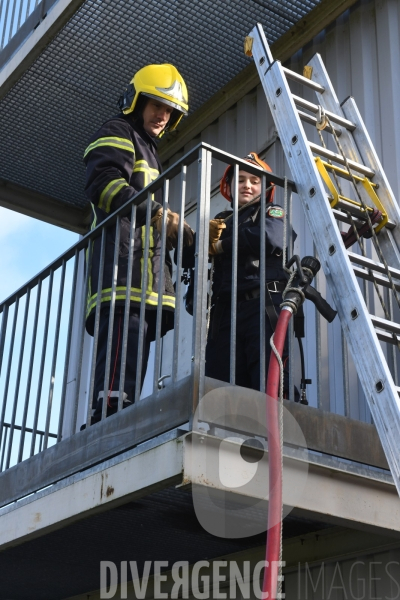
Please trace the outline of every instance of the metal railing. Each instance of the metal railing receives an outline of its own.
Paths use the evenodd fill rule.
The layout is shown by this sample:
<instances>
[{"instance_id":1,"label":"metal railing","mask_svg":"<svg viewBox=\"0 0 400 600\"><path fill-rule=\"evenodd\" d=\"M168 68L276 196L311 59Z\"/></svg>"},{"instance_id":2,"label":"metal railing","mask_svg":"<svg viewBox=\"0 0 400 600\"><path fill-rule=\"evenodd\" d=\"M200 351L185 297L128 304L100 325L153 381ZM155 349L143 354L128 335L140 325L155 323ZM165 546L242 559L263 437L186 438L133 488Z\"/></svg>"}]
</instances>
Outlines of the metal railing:
<instances>
[{"instance_id":1,"label":"metal railing","mask_svg":"<svg viewBox=\"0 0 400 600\"><path fill-rule=\"evenodd\" d=\"M15 52L36 28L45 17L48 11L58 0L0 0L0 70Z\"/></svg>"},{"instance_id":2,"label":"metal railing","mask_svg":"<svg viewBox=\"0 0 400 600\"><path fill-rule=\"evenodd\" d=\"M96 240L101 244L99 274L103 274L107 231L115 231L115 248L119 247L121 217L129 217L130 235L127 289L131 288L131 276L135 227L144 226L146 231L142 262L147 265L151 250L149 233L152 197L158 189L162 189L164 208L168 205L180 215L180 226L175 257L177 265L174 276L176 296L175 325L167 343L161 335L162 307L160 293L156 310L156 337L153 347L154 365L149 364L149 372L153 368L146 394L158 394L162 375L161 364L168 358L170 366L168 386L173 386L189 373L192 378L188 414L193 414L204 391L205 350L207 339L208 253L208 226L210 215L212 159L223 170L222 163L235 165L235 180L241 167L260 176L260 170L248 163L205 144L200 144L164 173L127 204L112 214L65 253L1 304L0 359L0 454L4 470L77 432L83 423L90 425L101 305L99 292L95 313L93 339L85 332L86 304L90 282L90 265L85 264L88 257L90 262ZM194 304L191 341L187 329L191 319L184 310L182 298L186 290L182 280L183 218L190 194L197 205L196 230ZM114 254L113 277L109 306L110 314L103 390L109 390L112 330L114 322L118 268L118 251ZM124 304L124 317L122 330L120 395L118 410L122 410L122 398L128 339L128 319L131 299L128 295ZM143 269L142 277L137 374L142 371L147 271ZM237 211L233 221L233 284L232 307L236 306L238 225ZM231 383L235 384L236 309L232 310ZM136 223L137 204L146 203L147 213L145 225ZM166 219L164 219L161 236L161 265L166 253ZM261 357L265 351L265 312L261 310ZM136 378L135 403L141 398L140 377ZM260 265L265 284L265 253L262 249ZM260 389L265 389L265 366L261 370ZM268 178L283 187L284 180L272 174ZM264 177L262 208L265 212L266 181ZM164 286L164 272L161 268L159 286ZM106 419L106 403L103 404L102 420ZM103 283L100 275L98 293ZM177 400L187 403L187 397Z\"/></svg>"}]
</instances>

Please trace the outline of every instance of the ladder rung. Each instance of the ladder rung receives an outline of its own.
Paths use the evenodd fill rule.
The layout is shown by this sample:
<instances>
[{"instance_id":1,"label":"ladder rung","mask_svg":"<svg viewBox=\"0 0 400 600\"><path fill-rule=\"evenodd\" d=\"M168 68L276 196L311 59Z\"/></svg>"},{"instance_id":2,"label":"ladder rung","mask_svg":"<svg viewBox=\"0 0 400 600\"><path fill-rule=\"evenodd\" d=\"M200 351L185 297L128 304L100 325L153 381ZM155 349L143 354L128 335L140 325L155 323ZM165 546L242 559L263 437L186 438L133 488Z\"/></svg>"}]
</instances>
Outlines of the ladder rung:
<instances>
[{"instance_id":1,"label":"ladder rung","mask_svg":"<svg viewBox=\"0 0 400 600\"><path fill-rule=\"evenodd\" d=\"M298 110L298 113L302 121L304 121L314 126L316 126L317 120L317 118L302 111ZM334 128L335 133L338 137L342 134L342 130ZM332 129L329 125L325 128L327 132L332 132Z\"/></svg>"},{"instance_id":2,"label":"ladder rung","mask_svg":"<svg viewBox=\"0 0 400 600\"><path fill-rule=\"evenodd\" d=\"M376 330L376 333L379 340L388 343L395 345L397 345L397 341L393 336L393 335L388 332ZM395 336L397 337L399 342L400 342L400 336Z\"/></svg>"},{"instance_id":3,"label":"ladder rung","mask_svg":"<svg viewBox=\"0 0 400 600\"><path fill-rule=\"evenodd\" d=\"M322 161L322 163L326 170L334 172L340 176L341 177L350 181L354 180L353 179L349 174L346 168L339 167L328 162L324 161ZM353 175L354 179L358 182L362 183L365 179L365 176L364 178L357 175ZM375 183L371 182L370 182L372 187L376 188L378 187Z\"/></svg>"},{"instance_id":4,"label":"ladder rung","mask_svg":"<svg viewBox=\"0 0 400 600\"><path fill-rule=\"evenodd\" d=\"M286 77L302 84L322 94L325 90L323 86L285 67L282 67L283 72L285 73Z\"/></svg>"},{"instance_id":5,"label":"ladder rung","mask_svg":"<svg viewBox=\"0 0 400 600\"><path fill-rule=\"evenodd\" d=\"M309 146L311 150L315 153L325 157L336 162L340 164L345 164L345 160L342 156L312 142L309 142ZM351 160L347 159L349 166L354 170L364 174L371 178L375 175L374 171L364 165Z\"/></svg>"},{"instance_id":6,"label":"ladder rung","mask_svg":"<svg viewBox=\"0 0 400 600\"><path fill-rule=\"evenodd\" d=\"M351 262L380 273L386 274L386 270L384 265L373 260L358 254L349 251L348 255ZM400 269L396 269L389 266L389 271L393 278L400 279Z\"/></svg>"},{"instance_id":7,"label":"ladder rung","mask_svg":"<svg viewBox=\"0 0 400 600\"><path fill-rule=\"evenodd\" d=\"M375 327L385 331L395 333L395 334L400 336L400 324L378 317L374 315L370 315L372 322L374 326Z\"/></svg>"},{"instance_id":8,"label":"ladder rung","mask_svg":"<svg viewBox=\"0 0 400 600\"><path fill-rule=\"evenodd\" d=\"M336 220L346 223L350 225L351 221L346 213L340 211L335 208L331 210ZM346 211L350 212L354 216L363 221L366 221L365 216L360 213L362 212L357 209L353 209L346 206ZM393 221L388 221L385 227L389 229L394 229L396 225Z\"/></svg>"},{"instance_id":9,"label":"ladder rung","mask_svg":"<svg viewBox=\"0 0 400 600\"><path fill-rule=\"evenodd\" d=\"M354 131L356 129L356 125L352 122L336 114L329 111L325 111L325 113L331 121L332 121L350 131ZM292 97L296 105L306 109L316 114L318 114L319 106L300 97L296 95L292 94Z\"/></svg>"},{"instance_id":10,"label":"ladder rung","mask_svg":"<svg viewBox=\"0 0 400 600\"><path fill-rule=\"evenodd\" d=\"M387 288L391 288L391 285L389 279L383 275L377 274L372 275L369 271L365 269L360 267L354 266L353 269L355 276L368 281L373 281L375 280L378 285L381 285ZM400 282L395 284L396 290L400 290Z\"/></svg>"}]
</instances>

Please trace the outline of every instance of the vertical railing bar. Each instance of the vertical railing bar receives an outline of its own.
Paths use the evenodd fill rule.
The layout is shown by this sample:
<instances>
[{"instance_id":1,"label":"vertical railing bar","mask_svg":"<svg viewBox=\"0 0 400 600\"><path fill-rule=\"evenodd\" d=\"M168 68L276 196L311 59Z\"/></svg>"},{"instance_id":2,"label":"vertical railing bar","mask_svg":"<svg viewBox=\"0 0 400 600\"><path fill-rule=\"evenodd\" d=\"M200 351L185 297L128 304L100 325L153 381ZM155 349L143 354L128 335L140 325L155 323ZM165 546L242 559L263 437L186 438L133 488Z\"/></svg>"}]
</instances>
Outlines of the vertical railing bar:
<instances>
[{"instance_id":1,"label":"vertical railing bar","mask_svg":"<svg viewBox=\"0 0 400 600\"><path fill-rule=\"evenodd\" d=\"M342 328L341 331L342 358L343 388L344 386L344 416L350 417L350 405L349 382L349 374L347 356L347 345L343 330Z\"/></svg>"},{"instance_id":2,"label":"vertical railing bar","mask_svg":"<svg viewBox=\"0 0 400 600\"><path fill-rule=\"evenodd\" d=\"M200 148L198 162L199 166L198 173L199 187L197 221L196 227L195 274L192 349L192 378L191 403L189 417L189 425L192 429L194 414L204 393L205 351L207 333L206 324L206 316L208 277L209 222L210 208L211 153L204 148Z\"/></svg>"},{"instance_id":3,"label":"vertical railing bar","mask_svg":"<svg viewBox=\"0 0 400 600\"><path fill-rule=\"evenodd\" d=\"M57 436L57 443L62 439L62 431L64 419L64 415L66 394L66 390L68 379L72 333L73 319L75 304L76 289L79 258L79 252L76 248L74 256L74 266L71 290L69 315L66 348L64 363L64 371L61 395L59 420Z\"/></svg>"},{"instance_id":4,"label":"vertical railing bar","mask_svg":"<svg viewBox=\"0 0 400 600\"><path fill-rule=\"evenodd\" d=\"M40 453L42 451L43 443L43 434L40 434L39 437L39 447L38 452Z\"/></svg>"},{"instance_id":5,"label":"vertical railing bar","mask_svg":"<svg viewBox=\"0 0 400 600\"><path fill-rule=\"evenodd\" d=\"M99 328L101 311L102 291L104 271L106 237L106 228L102 227L102 232L100 250L100 257L98 279L97 293L93 339L91 365L90 376L90 380L86 421L86 426L89 426L91 422L91 418L93 401L97 402L97 398L93 399L97 354ZM104 392L103 394L103 404L104 402Z\"/></svg>"},{"instance_id":6,"label":"vertical railing bar","mask_svg":"<svg viewBox=\"0 0 400 600\"><path fill-rule=\"evenodd\" d=\"M23 454L23 449L25 440L26 422L29 405L29 401L31 388L31 384L35 354L38 324L38 320L40 305L42 282L40 278L38 283L36 303L32 336L30 360L28 370L27 385L21 429L21 433L19 449L17 462L21 462Z\"/></svg>"},{"instance_id":7,"label":"vertical railing bar","mask_svg":"<svg viewBox=\"0 0 400 600\"><path fill-rule=\"evenodd\" d=\"M9 428L5 427L5 434L3 443L3 447L2 452L0 466L0 472L4 471L3 470L3 467L5 454L6 444L7 446L8 429ZM1 446L1 441L0 443L0 448Z\"/></svg>"},{"instance_id":8,"label":"vertical railing bar","mask_svg":"<svg viewBox=\"0 0 400 600\"><path fill-rule=\"evenodd\" d=\"M389 346L388 351L391 355L391 359L393 364L393 378L396 386L398 386L398 379L397 356L397 347L393 344L386 345ZM392 321L394 321L393 298L392 294L390 290L388 290L387 293L389 309L390 319Z\"/></svg>"},{"instance_id":9,"label":"vertical railing bar","mask_svg":"<svg viewBox=\"0 0 400 600\"><path fill-rule=\"evenodd\" d=\"M10 5L8 1L6 4L6 8L5 12L4 21L3 31L1 43L1 49L5 48L4 47L4 43L6 32L8 16Z\"/></svg>"},{"instance_id":10,"label":"vertical railing bar","mask_svg":"<svg viewBox=\"0 0 400 600\"><path fill-rule=\"evenodd\" d=\"M0 339L0 373L1 375L2 367L5 341L8 321L9 306L8 304L4 307L1 326Z\"/></svg>"},{"instance_id":11,"label":"vertical railing bar","mask_svg":"<svg viewBox=\"0 0 400 600\"><path fill-rule=\"evenodd\" d=\"M5 24L2 19L3 8L4 6L3 0L0 0L0 24L3 23L3 25L1 29L0 30L0 52L2 49L1 41L2 35L2 31L5 25Z\"/></svg>"},{"instance_id":12,"label":"vertical railing bar","mask_svg":"<svg viewBox=\"0 0 400 600\"><path fill-rule=\"evenodd\" d=\"M260 302L259 306L260 314L260 391L265 392L266 390L266 345L270 343L266 338L266 313L265 309L266 287L266 251L265 228L266 200L266 176L263 176L261 183L260 214L260 260L259 264L260 280Z\"/></svg>"},{"instance_id":13,"label":"vertical railing bar","mask_svg":"<svg viewBox=\"0 0 400 600\"><path fill-rule=\"evenodd\" d=\"M18 364L15 384L14 399L10 424L10 431L8 447L6 458L6 469L10 467L10 463L14 429L17 409L19 392L24 354L25 348L26 332L29 309L30 301L30 296L31 290L28 288L26 299L24 315L21 336L21 340L19 358Z\"/></svg>"},{"instance_id":14,"label":"vertical railing bar","mask_svg":"<svg viewBox=\"0 0 400 600\"><path fill-rule=\"evenodd\" d=\"M137 359L136 379L135 386L135 402L139 401L141 389L141 380L143 356L144 330L146 305L146 296L148 281L148 266L150 242L150 233L151 211L152 198L149 191L146 201L145 243L143 254L143 267L141 281L141 299L140 306L139 329Z\"/></svg>"},{"instance_id":15,"label":"vertical railing bar","mask_svg":"<svg viewBox=\"0 0 400 600\"><path fill-rule=\"evenodd\" d=\"M120 386L118 402L118 412L123 408L123 395L125 383L125 376L127 357L128 335L131 297L132 271L134 246L136 225L136 205L132 205L130 223L130 229L129 248L126 287L127 290L124 309L123 335L122 339L121 356L120 381ZM128 400L134 401L134 397Z\"/></svg>"},{"instance_id":16,"label":"vertical railing bar","mask_svg":"<svg viewBox=\"0 0 400 600\"><path fill-rule=\"evenodd\" d=\"M30 0L27 0L26 10L25 15L25 21L27 20L29 12L30 4Z\"/></svg>"},{"instance_id":17,"label":"vertical railing bar","mask_svg":"<svg viewBox=\"0 0 400 600\"><path fill-rule=\"evenodd\" d=\"M13 356L13 351L15 339L15 334L18 314L19 302L19 298L17 298L15 304L15 309L12 328L11 336L10 341L9 356L7 369L5 381L5 385L3 399L3 403L0 421L0 444L1 444L3 425L4 427L4 422L6 407L8 391L11 369L12 362Z\"/></svg>"},{"instance_id":18,"label":"vertical railing bar","mask_svg":"<svg viewBox=\"0 0 400 600\"><path fill-rule=\"evenodd\" d=\"M18 31L21 25L22 10L23 8L24 0L20 0L19 14L18 19L17 25L17 29Z\"/></svg>"},{"instance_id":19,"label":"vertical railing bar","mask_svg":"<svg viewBox=\"0 0 400 600\"><path fill-rule=\"evenodd\" d=\"M317 386L317 408L324 409L322 402L322 395L321 360L322 351L321 348L322 343L321 338L321 321L320 312L315 310L316 339L316 355L317 362L316 366ZM317 273L314 279L314 284L315 288L319 291L320 273ZM318 254L314 243L313 246L313 252L314 256L318 259Z\"/></svg>"},{"instance_id":20,"label":"vertical railing bar","mask_svg":"<svg viewBox=\"0 0 400 600\"><path fill-rule=\"evenodd\" d=\"M232 259L232 285L231 308L231 327L230 350L230 382L233 386L235 384L236 362L236 326L237 304L237 276L238 254L238 210L239 206L238 201L238 188L239 164L234 164L234 185L232 206L233 212L233 236Z\"/></svg>"},{"instance_id":21,"label":"vertical railing bar","mask_svg":"<svg viewBox=\"0 0 400 600\"><path fill-rule=\"evenodd\" d=\"M79 349L79 357L77 366L76 383L74 406L74 411L72 421L73 432L75 432L77 420L81 378L83 357L83 351L85 331L85 325L90 277L93 248L93 239L91 238L88 245L86 257L86 270L83 294L83 299L79 327L80 332ZM89 398L87 402L91 403L91 398Z\"/></svg>"},{"instance_id":22,"label":"vertical railing bar","mask_svg":"<svg viewBox=\"0 0 400 600\"><path fill-rule=\"evenodd\" d=\"M289 323L288 336L289 379L289 400L294 401L294 343L295 343L294 336L294 319L292 318ZM283 241L286 245L287 251L286 256L288 262L293 255L293 229L292 222L293 218L292 203L292 189L286 179L287 190L287 221L288 225L287 230L287 239ZM285 214L283 218L286 218Z\"/></svg>"},{"instance_id":23,"label":"vertical railing bar","mask_svg":"<svg viewBox=\"0 0 400 600\"><path fill-rule=\"evenodd\" d=\"M159 279L156 323L155 346L155 356L153 378L153 393L158 392L158 380L161 375L160 371L161 365L161 329L162 319L163 293L165 278L165 270L164 270L166 250L167 216L167 211L169 195L169 179L164 179L163 200L163 213L161 237L160 270Z\"/></svg>"},{"instance_id":24,"label":"vertical railing bar","mask_svg":"<svg viewBox=\"0 0 400 600\"><path fill-rule=\"evenodd\" d=\"M60 327L64 292L66 268L66 259L64 258L62 262L62 266L59 291L59 298L57 312L55 331L52 362L51 366L49 391L48 400L48 404L46 414L44 441L44 449L47 448L50 423L53 399L54 394L55 376L57 362L59 338Z\"/></svg>"},{"instance_id":25,"label":"vertical railing bar","mask_svg":"<svg viewBox=\"0 0 400 600\"><path fill-rule=\"evenodd\" d=\"M110 380L110 369L114 324L117 280L118 276L118 263L120 239L120 229L121 219L117 218L115 225L115 243L113 265L113 276L111 296L109 318L107 343L105 371L103 393L102 416L102 420L106 418L107 406L106 398L108 399Z\"/></svg>"},{"instance_id":26,"label":"vertical railing bar","mask_svg":"<svg viewBox=\"0 0 400 600\"><path fill-rule=\"evenodd\" d=\"M32 456L34 452L36 434L39 412L42 388L47 346L49 323L51 305L54 271L51 269L49 280L49 285L47 301L45 321L42 350L41 361L39 373L37 394L33 427L30 456Z\"/></svg>"},{"instance_id":27,"label":"vertical railing bar","mask_svg":"<svg viewBox=\"0 0 400 600\"><path fill-rule=\"evenodd\" d=\"M204 240L202 250L203 269L202 274L203 281L202 292L201 330L201 339L199 359L200 363L198 372L199 385L198 389L199 393L199 400L205 395L205 355L207 339L207 301L208 279L208 260L209 238L210 205L211 203L211 181L212 159L212 151L206 151L205 156L205 189L204 200L205 204L204 211Z\"/></svg>"},{"instance_id":28,"label":"vertical railing bar","mask_svg":"<svg viewBox=\"0 0 400 600\"><path fill-rule=\"evenodd\" d=\"M177 250L176 271L176 295L175 318L172 367L172 381L174 384L177 380L178 374L178 357L179 345L180 323L181 305L182 275L183 234L183 225L185 213L186 185L186 180L187 166L182 164L181 170L180 187L181 187L180 194L179 221L179 229Z\"/></svg>"},{"instance_id":29,"label":"vertical railing bar","mask_svg":"<svg viewBox=\"0 0 400 600\"><path fill-rule=\"evenodd\" d=\"M372 290L372 298L371 293L370 286L369 282L363 279L363 284L364 298L368 313L371 314L375 311L372 308L372 306L375 306L375 298L374 296L375 292L376 291ZM372 416L367 403L365 395L363 392L362 387L360 383L360 379L358 377L358 385L362 392L365 410L365 422L372 423ZM366 253L368 252L368 245L365 249ZM364 240L361 240L362 245Z\"/></svg>"},{"instance_id":30,"label":"vertical railing bar","mask_svg":"<svg viewBox=\"0 0 400 600\"><path fill-rule=\"evenodd\" d=\"M10 21L10 30L9 41L13 36L13 31L15 15L16 7L16 0L14 0L13 6L12 13Z\"/></svg>"}]
</instances>

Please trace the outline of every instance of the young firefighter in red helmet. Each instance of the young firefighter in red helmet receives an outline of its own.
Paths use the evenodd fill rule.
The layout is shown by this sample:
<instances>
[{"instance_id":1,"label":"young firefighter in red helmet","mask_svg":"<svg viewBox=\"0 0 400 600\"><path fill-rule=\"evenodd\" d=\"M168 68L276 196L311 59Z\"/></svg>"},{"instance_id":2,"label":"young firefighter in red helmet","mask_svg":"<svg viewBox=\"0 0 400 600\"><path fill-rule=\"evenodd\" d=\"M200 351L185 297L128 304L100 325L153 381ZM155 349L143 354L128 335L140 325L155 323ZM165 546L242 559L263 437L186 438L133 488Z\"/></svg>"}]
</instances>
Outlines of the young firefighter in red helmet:
<instances>
[{"instance_id":1,"label":"young firefighter in red helmet","mask_svg":"<svg viewBox=\"0 0 400 600\"><path fill-rule=\"evenodd\" d=\"M145 66L136 73L119 101L120 114L110 119L92 136L84 155L86 167L86 193L92 204L93 214L92 229L158 177L162 170L157 151L157 140L164 132L174 130L188 110L187 87L176 67L168 63ZM119 394L120 364L124 306L128 291L130 300L127 358L124 391L124 408L134 402L138 343L142 269L147 267L148 273L142 371L139 376L143 385L149 353L150 343L154 339L157 303L160 293L162 297L162 336L173 327L173 313L175 306L175 296L171 275L172 271L169 252L166 252L165 266L160 264L162 208L162 189L154 194L151 211L151 225L149 233L145 231L146 200L137 206L131 290L126 289L130 224L130 216L122 218L119 250L117 292L113 332L109 389L104 391L104 383L114 252L115 226L107 231L105 261L102 288L100 319L93 402L94 413L92 423L100 419L104 396L107 401L107 415L116 412ZM87 330L92 336L97 298L101 237L94 244L86 319ZM176 246L179 216L168 209L167 224L167 248L171 249ZM143 253L146 234L150 236L150 252L148 265L144 266ZM192 231L184 224L184 241L189 245L192 241ZM162 269L165 273L164 289L159 290L159 275Z\"/></svg>"},{"instance_id":2,"label":"young firefighter in red helmet","mask_svg":"<svg viewBox=\"0 0 400 600\"><path fill-rule=\"evenodd\" d=\"M260 271L259 267L261 234L265 234L266 250L266 330L265 334L266 346L265 357L267 374L270 354L270 338L274 330L282 301L282 293L286 285L287 277L282 267L283 233L283 209L273 203L275 189L273 185L267 183L266 214L260 214L261 178L241 169L238 180L238 203L239 209L238 244L237 299L236 341L236 385L260 390ZM232 211L228 210L218 214L210 223L210 241L209 254L214 257L214 269L212 285L212 304L210 324L207 343L205 374L216 379L229 382L230 374L231 299L232 291L232 258L233 226ZM221 194L232 204L232 190L233 166L228 166L220 183ZM270 172L270 167L253 152L246 156L245 160ZM191 267L189 256L193 253L191 248L184 251L188 261L183 266ZM285 387L288 391L288 378L286 374Z\"/></svg>"}]
</instances>

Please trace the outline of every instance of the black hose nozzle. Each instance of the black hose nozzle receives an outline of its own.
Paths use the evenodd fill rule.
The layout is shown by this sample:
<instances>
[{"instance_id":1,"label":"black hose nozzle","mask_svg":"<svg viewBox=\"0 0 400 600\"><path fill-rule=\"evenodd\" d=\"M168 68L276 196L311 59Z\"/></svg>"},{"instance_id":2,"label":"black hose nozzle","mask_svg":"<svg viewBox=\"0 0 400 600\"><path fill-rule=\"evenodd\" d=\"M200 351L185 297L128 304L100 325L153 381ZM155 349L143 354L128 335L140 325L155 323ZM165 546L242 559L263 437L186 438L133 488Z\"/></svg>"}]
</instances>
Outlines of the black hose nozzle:
<instances>
[{"instance_id":1,"label":"black hose nozzle","mask_svg":"<svg viewBox=\"0 0 400 600\"><path fill-rule=\"evenodd\" d=\"M291 306L296 312L298 308L304 301L304 298L312 301L320 313L328 322L332 322L337 313L328 303L315 288L310 285L312 280L320 269L320 263L314 256L306 256L300 261L299 255L294 255L286 265L287 269L295 263L297 268L296 274L292 282L290 290L285 296L283 306L287 301L287 306Z\"/></svg>"}]
</instances>

